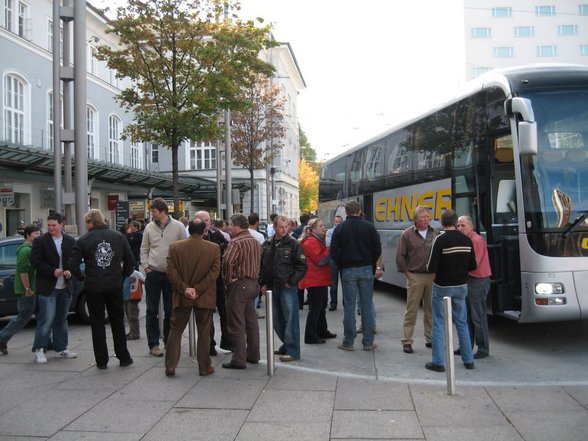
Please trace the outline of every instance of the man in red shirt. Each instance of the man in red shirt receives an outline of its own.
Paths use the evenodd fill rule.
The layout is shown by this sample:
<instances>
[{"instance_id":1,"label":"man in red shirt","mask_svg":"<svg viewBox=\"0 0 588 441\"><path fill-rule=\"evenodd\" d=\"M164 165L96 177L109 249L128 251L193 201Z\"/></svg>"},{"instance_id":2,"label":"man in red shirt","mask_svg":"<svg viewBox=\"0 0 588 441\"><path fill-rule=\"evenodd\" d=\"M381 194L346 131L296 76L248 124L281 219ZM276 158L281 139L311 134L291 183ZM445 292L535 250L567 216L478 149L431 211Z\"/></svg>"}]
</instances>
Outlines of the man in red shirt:
<instances>
[{"instance_id":1,"label":"man in red shirt","mask_svg":"<svg viewBox=\"0 0 588 441\"><path fill-rule=\"evenodd\" d=\"M474 355L474 359L480 359L489 356L489 343L488 328L486 306L486 299L489 291L491 271L486 243L483 237L475 232L471 216L462 216L458 218L457 229L467 236L472 240L477 263L477 269L468 273L468 294L466 298L466 302L468 310L468 324L471 343L477 345L477 351ZM455 352L459 353L459 349Z\"/></svg>"}]
</instances>

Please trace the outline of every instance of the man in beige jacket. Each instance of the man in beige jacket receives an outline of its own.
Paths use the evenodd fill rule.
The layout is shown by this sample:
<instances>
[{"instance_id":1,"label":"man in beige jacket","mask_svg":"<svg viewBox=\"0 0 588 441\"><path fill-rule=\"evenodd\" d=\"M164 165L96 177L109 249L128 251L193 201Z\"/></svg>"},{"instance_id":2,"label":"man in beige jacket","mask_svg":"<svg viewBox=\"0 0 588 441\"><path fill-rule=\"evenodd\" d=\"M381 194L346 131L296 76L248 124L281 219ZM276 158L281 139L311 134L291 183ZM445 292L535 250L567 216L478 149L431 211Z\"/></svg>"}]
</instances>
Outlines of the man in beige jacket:
<instances>
[{"instance_id":1,"label":"man in beige jacket","mask_svg":"<svg viewBox=\"0 0 588 441\"><path fill-rule=\"evenodd\" d=\"M170 244L167 260L166 274L173 287L173 310L170 325L170 330L165 355L165 374L173 377L180 358L182 333L186 326L193 309L195 316L198 335L197 344L197 357L200 376L211 375L214 371L209 353L210 347L210 334L212 315L213 311L216 306L216 280L219 274L221 266L221 257L219 245L203 240L203 234L207 225L202 221L197 219L190 222L188 228L190 235L189 239Z\"/></svg>"}]
</instances>

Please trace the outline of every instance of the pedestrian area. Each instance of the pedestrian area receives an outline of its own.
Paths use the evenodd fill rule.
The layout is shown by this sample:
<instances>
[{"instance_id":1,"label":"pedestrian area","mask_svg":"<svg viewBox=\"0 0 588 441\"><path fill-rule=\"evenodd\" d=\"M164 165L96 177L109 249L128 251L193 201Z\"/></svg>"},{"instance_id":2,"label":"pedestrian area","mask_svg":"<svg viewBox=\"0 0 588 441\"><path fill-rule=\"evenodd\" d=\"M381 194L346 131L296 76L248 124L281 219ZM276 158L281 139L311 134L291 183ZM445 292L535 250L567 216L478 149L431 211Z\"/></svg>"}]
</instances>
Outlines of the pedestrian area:
<instances>
[{"instance_id":1,"label":"pedestrian area","mask_svg":"<svg viewBox=\"0 0 588 441\"><path fill-rule=\"evenodd\" d=\"M342 309L327 313L330 330L339 336L322 345L302 345L302 360L292 363L276 362L274 377L267 376L265 336L265 319L259 319L262 338L262 362L242 370L225 370L220 365L230 360L230 353L217 348L220 355L212 358L216 373L208 377L199 377L194 358L189 358L187 331L181 361L174 377L164 376L164 360L149 355L142 322L142 339L128 343L135 364L121 369L116 358L112 357L106 371L95 368L89 327L72 320L70 326L70 348L79 354L76 360L57 359L49 351L47 365L34 365L31 347L35 327L30 325L9 341L9 355L0 355L0 440L102 440L106 441L149 440L436 440L508 440L583 441L588 439L588 370L583 362L574 372L559 372L556 377L544 373L552 368L557 370L557 357L541 357L530 350L522 354L529 363L516 362L509 350L497 342L491 357L476 362L476 370L466 371L456 357L457 395L448 396L444 375L424 370L424 363L430 360L430 351L424 347L421 328L417 327L415 354L403 354L399 340L402 326L402 300L379 292L376 297L378 316L377 350L364 352L358 339L355 352L337 350L342 331ZM301 314L301 329L307 313L306 308Z\"/></svg>"}]
</instances>

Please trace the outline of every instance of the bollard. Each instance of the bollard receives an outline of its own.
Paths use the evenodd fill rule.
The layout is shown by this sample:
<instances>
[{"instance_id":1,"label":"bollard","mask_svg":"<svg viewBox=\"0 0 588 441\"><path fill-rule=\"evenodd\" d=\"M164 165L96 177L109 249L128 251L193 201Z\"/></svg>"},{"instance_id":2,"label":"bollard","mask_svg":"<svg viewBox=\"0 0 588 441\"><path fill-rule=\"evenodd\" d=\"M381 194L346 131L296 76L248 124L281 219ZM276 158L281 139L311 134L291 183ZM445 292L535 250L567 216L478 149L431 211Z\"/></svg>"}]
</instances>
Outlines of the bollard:
<instances>
[{"instance_id":1,"label":"bollard","mask_svg":"<svg viewBox=\"0 0 588 441\"><path fill-rule=\"evenodd\" d=\"M194 310L192 309L188 324L189 336L189 353L190 357L192 357L196 355L196 351L195 324L195 317Z\"/></svg>"},{"instance_id":2,"label":"bollard","mask_svg":"<svg viewBox=\"0 0 588 441\"><path fill-rule=\"evenodd\" d=\"M453 352L453 332L452 309L451 297L443 297L444 305L445 333L445 355L446 363L447 385L447 391L448 395L455 395L455 370Z\"/></svg>"},{"instance_id":3,"label":"bollard","mask_svg":"<svg viewBox=\"0 0 588 441\"><path fill-rule=\"evenodd\" d=\"M266 297L266 328L267 362L267 372L270 377L274 375L275 366L274 347L274 341L273 318L273 311L272 309L273 305L272 290L267 290L265 295Z\"/></svg>"}]
</instances>

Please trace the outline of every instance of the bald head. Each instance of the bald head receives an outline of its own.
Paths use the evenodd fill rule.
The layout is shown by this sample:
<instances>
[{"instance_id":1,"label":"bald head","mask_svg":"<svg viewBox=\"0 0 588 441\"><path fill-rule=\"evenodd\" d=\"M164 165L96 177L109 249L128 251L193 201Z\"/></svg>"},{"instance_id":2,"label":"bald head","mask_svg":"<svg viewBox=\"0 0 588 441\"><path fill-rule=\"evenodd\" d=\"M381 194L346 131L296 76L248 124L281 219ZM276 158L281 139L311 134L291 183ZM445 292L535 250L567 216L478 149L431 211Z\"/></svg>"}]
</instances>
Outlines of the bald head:
<instances>
[{"instance_id":1,"label":"bald head","mask_svg":"<svg viewBox=\"0 0 588 441\"><path fill-rule=\"evenodd\" d=\"M205 223L206 226L203 234L207 234L211 224L211 221L210 217L209 212L202 210L197 212L196 212L194 216L194 219L198 219Z\"/></svg>"},{"instance_id":2,"label":"bald head","mask_svg":"<svg viewBox=\"0 0 588 441\"><path fill-rule=\"evenodd\" d=\"M471 217L466 215L459 217L457 223L457 229L464 234L468 236L469 236L474 232L473 221Z\"/></svg>"}]
</instances>

